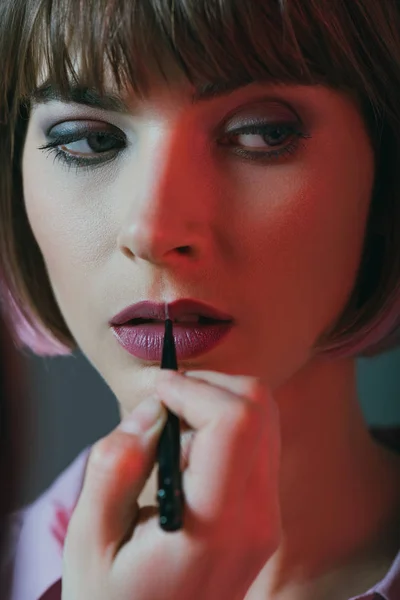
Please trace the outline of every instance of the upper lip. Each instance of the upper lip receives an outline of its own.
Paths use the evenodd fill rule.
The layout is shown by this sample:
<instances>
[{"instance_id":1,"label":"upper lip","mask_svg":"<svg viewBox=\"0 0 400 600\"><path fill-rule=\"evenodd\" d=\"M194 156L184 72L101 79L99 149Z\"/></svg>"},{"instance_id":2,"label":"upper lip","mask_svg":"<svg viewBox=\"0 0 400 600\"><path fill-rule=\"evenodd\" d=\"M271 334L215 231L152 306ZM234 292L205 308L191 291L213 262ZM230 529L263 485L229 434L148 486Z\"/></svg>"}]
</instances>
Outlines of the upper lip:
<instances>
[{"instance_id":1,"label":"upper lip","mask_svg":"<svg viewBox=\"0 0 400 600\"><path fill-rule=\"evenodd\" d=\"M168 304L168 316L173 320L179 319L185 316L192 315L197 315L223 321L233 321L233 316L222 312L209 305L202 302L190 299L182 299ZM121 311L110 320L110 326L121 325L135 319L144 319L165 320L166 316L166 303L155 303L148 301L143 301L127 307Z\"/></svg>"}]
</instances>

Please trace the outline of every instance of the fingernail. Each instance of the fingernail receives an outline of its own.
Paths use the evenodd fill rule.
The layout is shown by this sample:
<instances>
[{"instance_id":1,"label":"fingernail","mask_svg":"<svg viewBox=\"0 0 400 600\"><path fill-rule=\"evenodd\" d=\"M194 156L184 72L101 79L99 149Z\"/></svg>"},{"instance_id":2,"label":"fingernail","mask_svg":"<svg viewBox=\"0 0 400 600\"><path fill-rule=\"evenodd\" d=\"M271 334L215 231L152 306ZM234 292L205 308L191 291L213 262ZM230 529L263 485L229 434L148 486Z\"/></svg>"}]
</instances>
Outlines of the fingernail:
<instances>
[{"instance_id":1,"label":"fingernail","mask_svg":"<svg viewBox=\"0 0 400 600\"><path fill-rule=\"evenodd\" d=\"M123 419L119 425L119 429L125 432L139 435L147 432L161 421L162 421L163 411L161 403L155 397L150 397L143 401L124 419Z\"/></svg>"}]
</instances>

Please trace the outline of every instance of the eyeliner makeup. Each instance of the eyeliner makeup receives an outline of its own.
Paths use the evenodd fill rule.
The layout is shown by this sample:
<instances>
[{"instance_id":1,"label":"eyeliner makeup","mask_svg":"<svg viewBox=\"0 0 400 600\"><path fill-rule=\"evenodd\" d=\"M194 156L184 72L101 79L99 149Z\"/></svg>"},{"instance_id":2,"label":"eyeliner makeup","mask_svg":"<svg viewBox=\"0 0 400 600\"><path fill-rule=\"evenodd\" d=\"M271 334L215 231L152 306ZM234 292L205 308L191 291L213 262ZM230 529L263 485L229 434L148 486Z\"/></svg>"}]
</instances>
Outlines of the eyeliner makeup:
<instances>
[{"instance_id":1,"label":"eyeliner makeup","mask_svg":"<svg viewBox=\"0 0 400 600\"><path fill-rule=\"evenodd\" d=\"M161 528L166 531L175 531L181 529L183 524L183 505L180 464L180 425L179 418L168 410L167 421L160 438L157 455L159 468L158 473L158 489L157 498L159 506L159 523ZM161 365L161 369L167 369L178 370L172 320L168 318L168 311L166 315Z\"/></svg>"}]
</instances>

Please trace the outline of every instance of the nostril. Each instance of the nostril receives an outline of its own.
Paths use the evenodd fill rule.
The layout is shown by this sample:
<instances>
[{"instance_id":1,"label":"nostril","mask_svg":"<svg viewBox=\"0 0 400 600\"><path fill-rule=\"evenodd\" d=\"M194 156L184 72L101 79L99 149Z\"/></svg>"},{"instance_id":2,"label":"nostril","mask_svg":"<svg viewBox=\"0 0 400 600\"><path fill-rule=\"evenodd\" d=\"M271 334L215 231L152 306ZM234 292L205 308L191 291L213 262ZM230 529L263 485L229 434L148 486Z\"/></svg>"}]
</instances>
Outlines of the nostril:
<instances>
[{"instance_id":1,"label":"nostril","mask_svg":"<svg viewBox=\"0 0 400 600\"><path fill-rule=\"evenodd\" d=\"M124 256L130 259L134 258L135 256L131 250L125 246L122 249L122 254L123 252Z\"/></svg>"},{"instance_id":2,"label":"nostril","mask_svg":"<svg viewBox=\"0 0 400 600\"><path fill-rule=\"evenodd\" d=\"M188 255L192 254L192 248L189 246L181 246L183 247L178 247L177 250L181 255Z\"/></svg>"}]
</instances>

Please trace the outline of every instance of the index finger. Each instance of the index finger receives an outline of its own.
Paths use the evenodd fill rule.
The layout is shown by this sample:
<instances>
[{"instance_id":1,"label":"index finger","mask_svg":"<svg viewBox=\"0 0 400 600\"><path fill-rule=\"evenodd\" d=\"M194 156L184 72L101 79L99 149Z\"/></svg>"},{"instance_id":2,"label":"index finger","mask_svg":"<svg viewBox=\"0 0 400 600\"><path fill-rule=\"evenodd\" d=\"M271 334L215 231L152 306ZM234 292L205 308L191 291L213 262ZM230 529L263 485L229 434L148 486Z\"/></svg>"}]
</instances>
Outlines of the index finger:
<instances>
[{"instance_id":1,"label":"index finger","mask_svg":"<svg viewBox=\"0 0 400 600\"><path fill-rule=\"evenodd\" d=\"M207 374L207 380L204 378L187 376L171 371L163 375L155 386L160 399L171 411L184 420L193 428L197 430L203 428L212 423L234 419L243 414L244 409L246 413L261 409L262 405L268 404L267 396L263 391L257 380L243 381L241 385L235 385L231 381L229 389L220 385L211 384ZM214 379L226 384L228 380L219 376L223 374L215 374ZM239 395L237 392L247 391L248 395ZM264 402L254 401L260 399L265 398Z\"/></svg>"},{"instance_id":2,"label":"index finger","mask_svg":"<svg viewBox=\"0 0 400 600\"><path fill-rule=\"evenodd\" d=\"M204 381L221 388L241 397L256 401L260 396L260 389L261 385L259 380L253 377L241 375L234 375L213 371L200 370L198 371L187 371L181 374L186 376Z\"/></svg>"}]
</instances>

